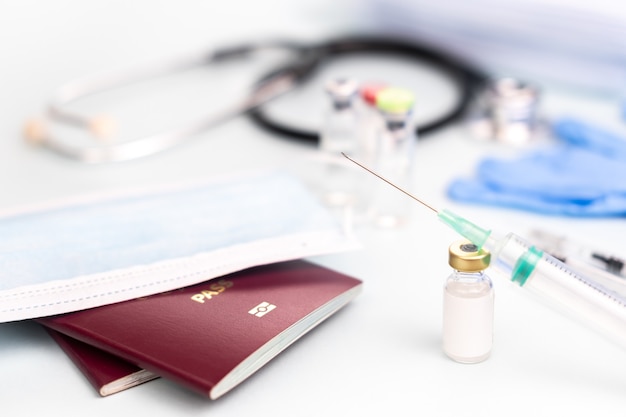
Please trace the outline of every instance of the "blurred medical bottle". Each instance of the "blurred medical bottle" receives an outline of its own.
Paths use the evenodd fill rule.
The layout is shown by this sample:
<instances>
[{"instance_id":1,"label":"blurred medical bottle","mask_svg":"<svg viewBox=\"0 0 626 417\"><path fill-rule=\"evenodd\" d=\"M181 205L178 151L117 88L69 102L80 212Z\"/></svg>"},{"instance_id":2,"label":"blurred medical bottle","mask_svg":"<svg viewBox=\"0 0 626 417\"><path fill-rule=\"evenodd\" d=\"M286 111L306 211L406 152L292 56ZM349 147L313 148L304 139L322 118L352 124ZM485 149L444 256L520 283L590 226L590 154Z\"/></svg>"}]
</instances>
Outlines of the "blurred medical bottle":
<instances>
[{"instance_id":1,"label":"blurred medical bottle","mask_svg":"<svg viewBox=\"0 0 626 417\"><path fill-rule=\"evenodd\" d=\"M526 145L536 139L542 134L543 123L540 119L539 105L541 93L538 87L527 82L511 77L503 77L490 80L484 92L480 95L475 107L468 117L468 126L473 137L483 140L494 140L507 145L520 146Z\"/></svg>"},{"instance_id":2,"label":"blurred medical bottle","mask_svg":"<svg viewBox=\"0 0 626 417\"><path fill-rule=\"evenodd\" d=\"M460 240L449 246L449 264L454 270L445 282L443 304L443 349L446 355L457 362L466 363L478 363L488 358L492 349L493 337L494 303L494 292L491 279L483 272L490 264L490 253L484 249L478 250L477 246L467 240Z\"/></svg>"},{"instance_id":3,"label":"blurred medical bottle","mask_svg":"<svg viewBox=\"0 0 626 417\"><path fill-rule=\"evenodd\" d=\"M373 165L378 173L401 188L410 190L413 166L415 143L417 139L413 114L415 99L413 93L404 89L389 87L378 92L376 96L376 105L381 116L382 120L375 144ZM409 220L411 208L411 200L404 195L394 190L379 180L373 190L372 209L375 224L382 227L399 227L405 225Z\"/></svg>"},{"instance_id":4,"label":"blurred medical bottle","mask_svg":"<svg viewBox=\"0 0 626 417\"><path fill-rule=\"evenodd\" d=\"M375 149L377 136L381 129L382 123L381 115L376 106L376 101L378 94L388 86L380 82L365 82L361 84L359 91L360 100L358 100L358 111L360 120L358 133L361 153L360 158L361 162L368 166L372 166L374 162Z\"/></svg>"},{"instance_id":5,"label":"blurred medical bottle","mask_svg":"<svg viewBox=\"0 0 626 417\"><path fill-rule=\"evenodd\" d=\"M356 202L356 195L357 173L342 156L341 152L355 156L359 153L358 132L359 123L357 111L355 107L355 101L358 95L358 83L352 79L334 79L327 83L326 90L330 98L330 105L325 114L320 137L319 147L324 165L323 177L321 182L323 202L332 207L352 207Z\"/></svg>"}]
</instances>

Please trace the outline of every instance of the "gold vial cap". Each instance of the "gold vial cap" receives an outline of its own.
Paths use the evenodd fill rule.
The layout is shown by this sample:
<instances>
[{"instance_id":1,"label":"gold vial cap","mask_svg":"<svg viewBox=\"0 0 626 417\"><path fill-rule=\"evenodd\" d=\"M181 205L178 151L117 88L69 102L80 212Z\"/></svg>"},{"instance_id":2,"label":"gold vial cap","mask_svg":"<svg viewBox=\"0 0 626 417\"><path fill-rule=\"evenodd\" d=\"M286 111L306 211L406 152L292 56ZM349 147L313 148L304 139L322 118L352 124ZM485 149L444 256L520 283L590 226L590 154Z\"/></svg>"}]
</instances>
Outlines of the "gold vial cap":
<instances>
[{"instance_id":1,"label":"gold vial cap","mask_svg":"<svg viewBox=\"0 0 626 417\"><path fill-rule=\"evenodd\" d=\"M477 246L468 240L460 240L450 245L449 250L449 265L456 270L464 272L477 272L486 269L490 263L490 255L489 251L482 249L478 250Z\"/></svg>"}]
</instances>

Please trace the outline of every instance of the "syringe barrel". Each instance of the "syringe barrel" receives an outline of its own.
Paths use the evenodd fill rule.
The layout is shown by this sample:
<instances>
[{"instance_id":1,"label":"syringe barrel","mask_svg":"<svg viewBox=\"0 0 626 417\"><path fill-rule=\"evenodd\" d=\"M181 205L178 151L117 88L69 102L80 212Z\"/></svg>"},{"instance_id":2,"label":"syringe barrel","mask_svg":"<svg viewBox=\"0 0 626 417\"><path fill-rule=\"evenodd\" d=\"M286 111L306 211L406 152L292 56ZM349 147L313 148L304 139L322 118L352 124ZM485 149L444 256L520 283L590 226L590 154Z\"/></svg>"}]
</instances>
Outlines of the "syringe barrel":
<instances>
[{"instance_id":1,"label":"syringe barrel","mask_svg":"<svg viewBox=\"0 0 626 417\"><path fill-rule=\"evenodd\" d=\"M626 348L626 302L622 297L574 271L560 261L536 248L517 235L510 233L503 240L491 241L487 247L492 253L491 267L496 273L506 275L510 280L531 291L553 306L596 330Z\"/></svg>"}]
</instances>

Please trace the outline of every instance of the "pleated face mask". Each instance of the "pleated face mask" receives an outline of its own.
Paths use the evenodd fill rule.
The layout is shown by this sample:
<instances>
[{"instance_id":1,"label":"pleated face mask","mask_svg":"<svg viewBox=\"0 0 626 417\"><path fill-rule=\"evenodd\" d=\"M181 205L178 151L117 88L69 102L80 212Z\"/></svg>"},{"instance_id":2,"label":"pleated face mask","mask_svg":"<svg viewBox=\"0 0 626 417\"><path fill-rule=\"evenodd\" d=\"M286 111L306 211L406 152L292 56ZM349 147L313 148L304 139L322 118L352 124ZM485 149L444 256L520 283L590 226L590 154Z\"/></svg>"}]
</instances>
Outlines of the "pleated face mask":
<instances>
[{"instance_id":1,"label":"pleated face mask","mask_svg":"<svg viewBox=\"0 0 626 417\"><path fill-rule=\"evenodd\" d=\"M4 322L52 315L94 307L184 287L253 266L350 249L358 245L342 232L335 220L298 181L284 173L270 172L228 178L200 184L171 187L156 190L88 198L41 207L17 210L5 213L0 217L0 322Z\"/></svg>"}]
</instances>

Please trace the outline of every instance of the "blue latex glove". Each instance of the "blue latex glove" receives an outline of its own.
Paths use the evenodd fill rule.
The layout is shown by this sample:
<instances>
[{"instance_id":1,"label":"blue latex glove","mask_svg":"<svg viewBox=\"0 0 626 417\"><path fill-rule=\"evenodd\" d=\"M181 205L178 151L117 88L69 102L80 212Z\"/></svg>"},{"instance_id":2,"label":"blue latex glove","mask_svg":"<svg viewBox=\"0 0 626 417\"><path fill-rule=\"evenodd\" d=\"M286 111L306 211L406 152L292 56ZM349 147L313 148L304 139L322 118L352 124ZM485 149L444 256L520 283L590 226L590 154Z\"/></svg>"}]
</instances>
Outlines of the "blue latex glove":
<instances>
[{"instance_id":1,"label":"blue latex glove","mask_svg":"<svg viewBox=\"0 0 626 417\"><path fill-rule=\"evenodd\" d=\"M456 180L449 186L448 193L451 198L459 201L503 206L556 215L587 216L626 216L626 140L577 121L563 119L554 124L554 132L566 143L549 150L536 151L514 160L485 159L479 165L476 178Z\"/></svg>"},{"instance_id":2,"label":"blue latex glove","mask_svg":"<svg viewBox=\"0 0 626 417\"><path fill-rule=\"evenodd\" d=\"M619 159L626 162L626 138L618 136L612 132L606 131L578 120L569 118L563 118L555 122L552 127L554 134L565 143L594 152L612 159Z\"/></svg>"}]
</instances>

